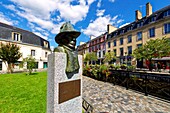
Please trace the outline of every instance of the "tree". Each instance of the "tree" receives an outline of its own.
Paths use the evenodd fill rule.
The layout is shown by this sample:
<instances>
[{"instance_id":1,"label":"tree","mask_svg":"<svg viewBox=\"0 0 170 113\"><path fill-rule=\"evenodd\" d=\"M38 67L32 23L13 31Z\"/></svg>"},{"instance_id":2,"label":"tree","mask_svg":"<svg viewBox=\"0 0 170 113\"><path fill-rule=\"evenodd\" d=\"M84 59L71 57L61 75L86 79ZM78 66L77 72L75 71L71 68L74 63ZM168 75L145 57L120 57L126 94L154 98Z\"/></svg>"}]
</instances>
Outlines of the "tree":
<instances>
[{"instance_id":1,"label":"tree","mask_svg":"<svg viewBox=\"0 0 170 113\"><path fill-rule=\"evenodd\" d=\"M93 52L91 53L86 53L85 55L84 62L88 62L86 63L89 64L89 61L97 61L97 55Z\"/></svg>"},{"instance_id":2,"label":"tree","mask_svg":"<svg viewBox=\"0 0 170 113\"><path fill-rule=\"evenodd\" d=\"M36 61L35 63L35 58L31 57L33 56L29 56L25 58L24 58L22 62L22 64L26 63L27 64L27 68L29 71L29 75L31 75L33 70L34 67L35 69L35 65Z\"/></svg>"},{"instance_id":3,"label":"tree","mask_svg":"<svg viewBox=\"0 0 170 113\"><path fill-rule=\"evenodd\" d=\"M153 40L155 39L152 39L148 41L142 46L138 48L133 51L133 56L137 59L142 59L149 60L151 62L152 58L160 58L165 56L170 55L170 40L166 38L160 38L162 39L156 38L158 39ZM152 70L151 63L150 63L149 69Z\"/></svg>"},{"instance_id":4,"label":"tree","mask_svg":"<svg viewBox=\"0 0 170 113\"><path fill-rule=\"evenodd\" d=\"M9 43L6 44L0 43L0 60L1 58L4 63L5 61L5 65L7 62L7 67L8 73L12 73L13 71L13 67L14 63L18 61L19 57L20 59L22 55L19 51L20 49L19 45L18 47L17 44L13 44Z\"/></svg>"},{"instance_id":5,"label":"tree","mask_svg":"<svg viewBox=\"0 0 170 113\"><path fill-rule=\"evenodd\" d=\"M105 57L104 55L104 60L102 61L106 62L110 62L114 59L116 59L115 53L113 52L106 52Z\"/></svg>"}]
</instances>

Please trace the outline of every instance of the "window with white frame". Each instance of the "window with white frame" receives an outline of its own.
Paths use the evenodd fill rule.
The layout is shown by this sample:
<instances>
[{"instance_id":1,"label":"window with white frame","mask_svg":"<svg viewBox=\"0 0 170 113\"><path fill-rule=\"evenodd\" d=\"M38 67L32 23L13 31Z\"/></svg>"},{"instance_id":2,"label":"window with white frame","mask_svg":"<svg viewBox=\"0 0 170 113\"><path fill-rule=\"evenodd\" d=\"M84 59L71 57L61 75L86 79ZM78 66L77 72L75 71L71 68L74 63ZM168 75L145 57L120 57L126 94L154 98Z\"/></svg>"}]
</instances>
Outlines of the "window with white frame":
<instances>
[{"instance_id":1,"label":"window with white frame","mask_svg":"<svg viewBox=\"0 0 170 113\"><path fill-rule=\"evenodd\" d=\"M35 56L35 50L31 50L31 56Z\"/></svg>"},{"instance_id":2,"label":"window with white frame","mask_svg":"<svg viewBox=\"0 0 170 113\"><path fill-rule=\"evenodd\" d=\"M12 32L12 39L15 41L22 41L22 35L21 34L16 32Z\"/></svg>"}]
</instances>

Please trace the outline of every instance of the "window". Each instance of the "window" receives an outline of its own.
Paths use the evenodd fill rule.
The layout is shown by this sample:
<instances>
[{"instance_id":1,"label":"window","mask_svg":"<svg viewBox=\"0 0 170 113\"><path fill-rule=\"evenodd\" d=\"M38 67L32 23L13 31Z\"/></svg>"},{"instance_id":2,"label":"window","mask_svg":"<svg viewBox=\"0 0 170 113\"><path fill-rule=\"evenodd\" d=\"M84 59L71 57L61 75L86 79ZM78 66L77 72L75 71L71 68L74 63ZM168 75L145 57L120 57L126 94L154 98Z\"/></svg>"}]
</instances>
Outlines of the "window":
<instances>
[{"instance_id":1,"label":"window","mask_svg":"<svg viewBox=\"0 0 170 113\"><path fill-rule=\"evenodd\" d=\"M142 40L142 32L138 32L137 35L137 41Z\"/></svg>"},{"instance_id":2,"label":"window","mask_svg":"<svg viewBox=\"0 0 170 113\"><path fill-rule=\"evenodd\" d=\"M124 30L120 30L120 34L123 34L124 32Z\"/></svg>"},{"instance_id":3,"label":"window","mask_svg":"<svg viewBox=\"0 0 170 113\"><path fill-rule=\"evenodd\" d=\"M155 28L153 27L154 28L150 28L149 31L149 37L154 37L155 35Z\"/></svg>"},{"instance_id":4,"label":"window","mask_svg":"<svg viewBox=\"0 0 170 113\"><path fill-rule=\"evenodd\" d=\"M92 51L94 51L94 46L92 46Z\"/></svg>"},{"instance_id":5,"label":"window","mask_svg":"<svg viewBox=\"0 0 170 113\"><path fill-rule=\"evenodd\" d=\"M120 38L120 45L123 45L123 38Z\"/></svg>"},{"instance_id":6,"label":"window","mask_svg":"<svg viewBox=\"0 0 170 113\"><path fill-rule=\"evenodd\" d=\"M127 29L127 31L133 30L132 29L132 27L130 25Z\"/></svg>"},{"instance_id":7,"label":"window","mask_svg":"<svg viewBox=\"0 0 170 113\"><path fill-rule=\"evenodd\" d=\"M128 43L131 43L132 41L132 35L128 35Z\"/></svg>"},{"instance_id":8,"label":"window","mask_svg":"<svg viewBox=\"0 0 170 113\"><path fill-rule=\"evenodd\" d=\"M110 48L110 42L108 42L108 48Z\"/></svg>"},{"instance_id":9,"label":"window","mask_svg":"<svg viewBox=\"0 0 170 113\"><path fill-rule=\"evenodd\" d=\"M117 33L115 31L113 34L113 37L116 37Z\"/></svg>"},{"instance_id":10,"label":"window","mask_svg":"<svg viewBox=\"0 0 170 113\"><path fill-rule=\"evenodd\" d=\"M103 45L102 49L105 49L105 43L103 43Z\"/></svg>"},{"instance_id":11,"label":"window","mask_svg":"<svg viewBox=\"0 0 170 113\"><path fill-rule=\"evenodd\" d=\"M99 59L101 56L101 52L99 52Z\"/></svg>"},{"instance_id":12,"label":"window","mask_svg":"<svg viewBox=\"0 0 170 113\"><path fill-rule=\"evenodd\" d=\"M110 52L110 50L107 51Z\"/></svg>"},{"instance_id":13,"label":"window","mask_svg":"<svg viewBox=\"0 0 170 113\"><path fill-rule=\"evenodd\" d=\"M139 22L137 25L137 28L141 27L143 24L143 22Z\"/></svg>"},{"instance_id":14,"label":"window","mask_svg":"<svg viewBox=\"0 0 170 113\"><path fill-rule=\"evenodd\" d=\"M114 40L113 45L116 46L116 40Z\"/></svg>"},{"instance_id":15,"label":"window","mask_svg":"<svg viewBox=\"0 0 170 113\"><path fill-rule=\"evenodd\" d=\"M35 50L31 50L31 56L35 56Z\"/></svg>"},{"instance_id":16,"label":"window","mask_svg":"<svg viewBox=\"0 0 170 113\"><path fill-rule=\"evenodd\" d=\"M123 56L123 52L124 54L123 48L120 48L120 56Z\"/></svg>"},{"instance_id":17,"label":"window","mask_svg":"<svg viewBox=\"0 0 170 113\"><path fill-rule=\"evenodd\" d=\"M137 44L137 48L141 47L143 45L141 44Z\"/></svg>"},{"instance_id":18,"label":"window","mask_svg":"<svg viewBox=\"0 0 170 113\"><path fill-rule=\"evenodd\" d=\"M101 45L98 45L98 49L101 50Z\"/></svg>"},{"instance_id":19,"label":"window","mask_svg":"<svg viewBox=\"0 0 170 113\"><path fill-rule=\"evenodd\" d=\"M117 52L115 48L114 50L114 56L118 55L117 54Z\"/></svg>"},{"instance_id":20,"label":"window","mask_svg":"<svg viewBox=\"0 0 170 113\"><path fill-rule=\"evenodd\" d=\"M47 48L48 48L48 42L46 41L44 41L44 47Z\"/></svg>"},{"instance_id":21,"label":"window","mask_svg":"<svg viewBox=\"0 0 170 113\"><path fill-rule=\"evenodd\" d=\"M128 55L132 54L132 46L128 46Z\"/></svg>"},{"instance_id":22,"label":"window","mask_svg":"<svg viewBox=\"0 0 170 113\"><path fill-rule=\"evenodd\" d=\"M170 15L170 10L168 10L164 12L163 15L165 17Z\"/></svg>"},{"instance_id":23,"label":"window","mask_svg":"<svg viewBox=\"0 0 170 113\"><path fill-rule=\"evenodd\" d=\"M105 51L103 51L103 57L105 55Z\"/></svg>"},{"instance_id":24,"label":"window","mask_svg":"<svg viewBox=\"0 0 170 113\"><path fill-rule=\"evenodd\" d=\"M99 38L99 42L101 42L101 38Z\"/></svg>"},{"instance_id":25,"label":"window","mask_svg":"<svg viewBox=\"0 0 170 113\"><path fill-rule=\"evenodd\" d=\"M22 35L18 33L14 32L12 32L12 39L15 41L21 41L22 39Z\"/></svg>"},{"instance_id":26,"label":"window","mask_svg":"<svg viewBox=\"0 0 170 113\"><path fill-rule=\"evenodd\" d=\"M164 34L170 33L170 23L166 23L168 24L164 24Z\"/></svg>"},{"instance_id":27,"label":"window","mask_svg":"<svg viewBox=\"0 0 170 113\"><path fill-rule=\"evenodd\" d=\"M45 52L45 57L47 57L48 53L49 52Z\"/></svg>"},{"instance_id":28,"label":"window","mask_svg":"<svg viewBox=\"0 0 170 113\"><path fill-rule=\"evenodd\" d=\"M156 17L153 17L149 18L149 23L154 22L156 19Z\"/></svg>"},{"instance_id":29,"label":"window","mask_svg":"<svg viewBox=\"0 0 170 113\"><path fill-rule=\"evenodd\" d=\"M0 70L2 70L2 61L0 61Z\"/></svg>"}]
</instances>

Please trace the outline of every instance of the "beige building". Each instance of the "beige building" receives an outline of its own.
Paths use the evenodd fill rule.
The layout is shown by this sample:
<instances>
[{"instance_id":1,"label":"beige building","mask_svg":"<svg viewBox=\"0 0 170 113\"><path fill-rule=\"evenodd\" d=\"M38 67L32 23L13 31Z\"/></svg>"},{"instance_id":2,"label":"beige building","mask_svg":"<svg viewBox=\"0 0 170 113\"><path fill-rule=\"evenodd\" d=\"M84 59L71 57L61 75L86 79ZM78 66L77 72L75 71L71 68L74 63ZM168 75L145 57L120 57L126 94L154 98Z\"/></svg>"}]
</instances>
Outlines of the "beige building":
<instances>
[{"instance_id":1,"label":"beige building","mask_svg":"<svg viewBox=\"0 0 170 113\"><path fill-rule=\"evenodd\" d=\"M108 34L106 42L106 51L114 51L117 57L120 58L120 63L125 63L126 61L127 60L130 66L132 58L131 55L133 51L133 50L147 42L148 40L153 39L165 37L170 39L170 5L153 13L152 12L152 7L150 3L147 3L146 6L146 16L142 17L142 13L138 10L134 13L136 13L136 17L135 21L121 28L117 29L112 32ZM145 63L138 61L137 66L139 67L143 67Z\"/></svg>"}]
</instances>

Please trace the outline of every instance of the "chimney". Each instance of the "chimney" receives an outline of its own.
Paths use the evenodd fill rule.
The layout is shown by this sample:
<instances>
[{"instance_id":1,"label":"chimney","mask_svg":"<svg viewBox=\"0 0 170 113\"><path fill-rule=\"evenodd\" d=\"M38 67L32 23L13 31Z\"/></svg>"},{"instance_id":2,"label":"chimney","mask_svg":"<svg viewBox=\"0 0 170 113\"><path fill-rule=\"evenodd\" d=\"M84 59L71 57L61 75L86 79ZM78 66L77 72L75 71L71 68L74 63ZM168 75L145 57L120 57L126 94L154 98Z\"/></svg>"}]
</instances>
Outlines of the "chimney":
<instances>
[{"instance_id":1,"label":"chimney","mask_svg":"<svg viewBox=\"0 0 170 113\"><path fill-rule=\"evenodd\" d=\"M152 13L152 5L148 2L146 5L146 17L150 16Z\"/></svg>"},{"instance_id":2,"label":"chimney","mask_svg":"<svg viewBox=\"0 0 170 113\"><path fill-rule=\"evenodd\" d=\"M142 18L142 13L138 10L134 11L136 12L136 21Z\"/></svg>"},{"instance_id":3,"label":"chimney","mask_svg":"<svg viewBox=\"0 0 170 113\"><path fill-rule=\"evenodd\" d=\"M108 34L109 34L114 31L118 29L116 27L111 25L112 24L108 24L107 26L107 30Z\"/></svg>"}]
</instances>

